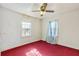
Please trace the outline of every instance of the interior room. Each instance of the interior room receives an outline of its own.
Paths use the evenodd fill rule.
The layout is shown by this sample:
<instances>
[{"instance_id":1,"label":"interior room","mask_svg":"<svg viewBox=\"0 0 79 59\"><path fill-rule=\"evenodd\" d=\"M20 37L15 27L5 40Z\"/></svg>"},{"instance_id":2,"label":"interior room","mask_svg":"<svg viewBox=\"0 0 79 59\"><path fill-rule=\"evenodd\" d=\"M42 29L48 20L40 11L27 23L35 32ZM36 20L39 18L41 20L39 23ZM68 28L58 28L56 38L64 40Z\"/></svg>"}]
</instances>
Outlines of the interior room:
<instances>
[{"instance_id":1,"label":"interior room","mask_svg":"<svg viewBox=\"0 0 79 59\"><path fill-rule=\"evenodd\" d=\"M0 48L1 56L79 56L79 3L0 3Z\"/></svg>"}]
</instances>

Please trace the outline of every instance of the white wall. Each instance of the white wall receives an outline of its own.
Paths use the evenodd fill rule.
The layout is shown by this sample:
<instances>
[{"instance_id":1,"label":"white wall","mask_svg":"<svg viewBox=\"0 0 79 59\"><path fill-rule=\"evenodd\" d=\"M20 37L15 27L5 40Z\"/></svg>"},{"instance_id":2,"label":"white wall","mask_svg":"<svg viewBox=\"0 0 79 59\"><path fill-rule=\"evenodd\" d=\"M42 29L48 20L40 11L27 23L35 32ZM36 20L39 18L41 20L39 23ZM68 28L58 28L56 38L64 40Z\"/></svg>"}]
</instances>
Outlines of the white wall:
<instances>
[{"instance_id":1,"label":"white wall","mask_svg":"<svg viewBox=\"0 0 79 59\"><path fill-rule=\"evenodd\" d=\"M1 40L2 42L1 32L2 27L1 29L2 26L1 24L2 24L1 20L2 22L2 12L1 11L3 10L0 9L0 52L1 50L1 46L2 48L1 42L2 44ZM1 5L0 7L1 8Z\"/></svg>"},{"instance_id":2,"label":"white wall","mask_svg":"<svg viewBox=\"0 0 79 59\"><path fill-rule=\"evenodd\" d=\"M2 51L12 48L25 44L40 40L41 36L41 29L40 31L41 27L40 29L40 23L41 23L39 19L35 19L34 17L34 19L30 17L26 17L28 16L24 17L21 15L11 11L4 8L0 8L0 42L1 40L0 47L0 51ZM31 39L26 38L22 38L21 35L21 23L22 21L31 22L32 24L32 35Z\"/></svg>"},{"instance_id":3,"label":"white wall","mask_svg":"<svg viewBox=\"0 0 79 59\"><path fill-rule=\"evenodd\" d=\"M59 34L57 43L61 45L67 46L70 47L77 49L79 49L79 9L74 9L76 10L72 10L67 12L56 14L51 18L42 20L43 21L42 23L43 25L42 30L43 32L42 33L42 37L45 41L46 40L47 28L48 25L47 24L49 23L47 22L51 20L52 21L56 19L57 21L58 19L59 25Z\"/></svg>"},{"instance_id":4,"label":"white wall","mask_svg":"<svg viewBox=\"0 0 79 59\"><path fill-rule=\"evenodd\" d=\"M61 16L59 20L59 37L58 44L64 45L70 47L74 48L79 49L79 9L77 10L75 10L71 12L65 13L62 15Z\"/></svg>"}]
</instances>

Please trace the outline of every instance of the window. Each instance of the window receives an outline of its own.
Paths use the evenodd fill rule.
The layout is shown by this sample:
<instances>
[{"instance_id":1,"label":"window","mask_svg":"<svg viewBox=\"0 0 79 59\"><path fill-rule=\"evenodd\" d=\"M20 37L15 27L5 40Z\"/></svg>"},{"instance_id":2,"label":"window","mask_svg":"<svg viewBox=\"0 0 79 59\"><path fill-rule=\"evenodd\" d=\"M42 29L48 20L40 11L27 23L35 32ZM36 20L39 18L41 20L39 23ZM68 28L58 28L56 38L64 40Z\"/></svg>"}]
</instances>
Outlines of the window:
<instances>
[{"instance_id":1,"label":"window","mask_svg":"<svg viewBox=\"0 0 79 59\"><path fill-rule=\"evenodd\" d=\"M52 21L49 21L48 26L48 32L46 33L48 33L46 37L47 38L47 42L51 43L52 44L56 44L57 43L58 31L58 21L56 20Z\"/></svg>"},{"instance_id":2,"label":"window","mask_svg":"<svg viewBox=\"0 0 79 59\"><path fill-rule=\"evenodd\" d=\"M55 21L50 21L49 24L49 28L48 35L54 37L56 37L58 33L58 23L55 19Z\"/></svg>"},{"instance_id":3,"label":"window","mask_svg":"<svg viewBox=\"0 0 79 59\"><path fill-rule=\"evenodd\" d=\"M28 37L31 36L31 23L29 22L22 22L22 35L23 37L27 37L28 35Z\"/></svg>"}]
</instances>

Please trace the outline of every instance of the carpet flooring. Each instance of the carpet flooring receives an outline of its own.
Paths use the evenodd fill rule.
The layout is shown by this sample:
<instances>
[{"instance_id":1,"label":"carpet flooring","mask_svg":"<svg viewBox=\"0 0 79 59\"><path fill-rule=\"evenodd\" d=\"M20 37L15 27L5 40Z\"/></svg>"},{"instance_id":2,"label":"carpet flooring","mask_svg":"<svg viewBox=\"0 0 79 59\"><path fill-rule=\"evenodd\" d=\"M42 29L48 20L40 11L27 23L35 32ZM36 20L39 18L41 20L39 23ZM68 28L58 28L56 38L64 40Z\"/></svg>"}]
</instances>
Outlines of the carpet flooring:
<instances>
[{"instance_id":1,"label":"carpet flooring","mask_svg":"<svg viewBox=\"0 0 79 59\"><path fill-rule=\"evenodd\" d=\"M79 50L74 49L63 46L55 44L50 44L44 41L41 40L39 41L28 44L15 48L5 51L1 52L1 56L79 56Z\"/></svg>"}]
</instances>

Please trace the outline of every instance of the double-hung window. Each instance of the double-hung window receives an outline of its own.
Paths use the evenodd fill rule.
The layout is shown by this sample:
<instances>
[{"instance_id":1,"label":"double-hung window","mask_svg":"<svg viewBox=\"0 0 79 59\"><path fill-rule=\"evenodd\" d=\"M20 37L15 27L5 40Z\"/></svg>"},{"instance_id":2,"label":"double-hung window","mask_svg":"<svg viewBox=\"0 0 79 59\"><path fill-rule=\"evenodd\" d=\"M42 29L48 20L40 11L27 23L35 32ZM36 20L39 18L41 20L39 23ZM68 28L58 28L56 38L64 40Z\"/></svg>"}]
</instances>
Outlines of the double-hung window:
<instances>
[{"instance_id":1,"label":"double-hung window","mask_svg":"<svg viewBox=\"0 0 79 59\"><path fill-rule=\"evenodd\" d=\"M31 30L32 26L31 28L31 23L29 22L22 22L22 37L30 37L31 35Z\"/></svg>"}]
</instances>

